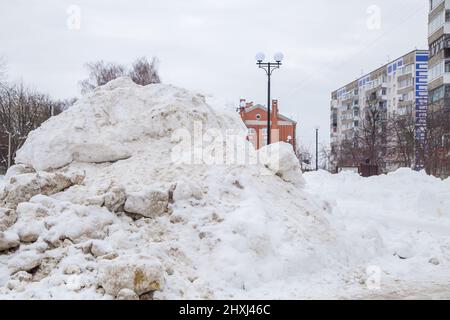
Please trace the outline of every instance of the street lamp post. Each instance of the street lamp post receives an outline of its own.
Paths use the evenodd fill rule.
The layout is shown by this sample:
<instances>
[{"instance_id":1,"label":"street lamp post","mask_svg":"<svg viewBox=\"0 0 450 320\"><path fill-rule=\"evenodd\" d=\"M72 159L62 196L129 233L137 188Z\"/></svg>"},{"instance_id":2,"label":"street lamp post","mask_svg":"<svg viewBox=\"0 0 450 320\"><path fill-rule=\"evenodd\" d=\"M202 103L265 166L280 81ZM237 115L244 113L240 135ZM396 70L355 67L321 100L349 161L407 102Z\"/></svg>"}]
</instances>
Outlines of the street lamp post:
<instances>
[{"instance_id":1,"label":"street lamp post","mask_svg":"<svg viewBox=\"0 0 450 320\"><path fill-rule=\"evenodd\" d=\"M267 145L271 144L271 77L272 73L275 69L279 69L282 64L281 62L284 57L282 53L275 53L274 58L275 62L262 62L265 58L265 53L258 53L255 58L257 61L257 66L265 71L268 78L268 88L267 93L268 97L267 104Z\"/></svg>"}]
</instances>

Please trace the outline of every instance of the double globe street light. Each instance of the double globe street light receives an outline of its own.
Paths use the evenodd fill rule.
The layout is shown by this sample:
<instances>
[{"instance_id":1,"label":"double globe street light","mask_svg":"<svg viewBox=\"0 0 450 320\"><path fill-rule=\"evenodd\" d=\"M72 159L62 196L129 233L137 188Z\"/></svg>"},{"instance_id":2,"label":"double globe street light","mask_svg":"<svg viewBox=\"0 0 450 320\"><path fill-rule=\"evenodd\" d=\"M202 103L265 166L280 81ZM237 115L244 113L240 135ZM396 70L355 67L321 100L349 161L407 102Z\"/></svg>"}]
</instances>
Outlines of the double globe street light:
<instances>
[{"instance_id":1,"label":"double globe street light","mask_svg":"<svg viewBox=\"0 0 450 320\"><path fill-rule=\"evenodd\" d=\"M275 69L279 69L282 64L281 62L285 56L281 53L276 53L273 58L274 58L275 62L263 62L265 59L265 54L260 52L256 54L255 58L257 62L258 68L265 70L266 74L268 78L268 86L267 117L267 145L271 144L271 77L272 73Z\"/></svg>"}]
</instances>

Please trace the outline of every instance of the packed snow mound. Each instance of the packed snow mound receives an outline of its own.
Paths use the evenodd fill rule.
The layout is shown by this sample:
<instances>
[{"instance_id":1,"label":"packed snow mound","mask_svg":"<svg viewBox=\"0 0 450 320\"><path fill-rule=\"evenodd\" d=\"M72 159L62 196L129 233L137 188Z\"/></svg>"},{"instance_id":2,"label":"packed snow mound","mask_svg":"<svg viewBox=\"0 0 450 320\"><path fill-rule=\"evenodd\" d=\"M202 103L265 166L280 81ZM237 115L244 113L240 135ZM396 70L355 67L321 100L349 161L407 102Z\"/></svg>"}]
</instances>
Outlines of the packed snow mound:
<instances>
[{"instance_id":1,"label":"packed snow mound","mask_svg":"<svg viewBox=\"0 0 450 320\"><path fill-rule=\"evenodd\" d=\"M279 143L256 152L246 138L246 130L236 111L210 105L204 96L168 85L159 84L142 87L124 77L97 89L68 110L48 121L30 134L0 190L0 297L19 298L115 298L119 299L238 298L286 298L294 294L311 295L310 287L303 284L340 278L340 272L367 258L367 240L349 241L339 235L327 221L332 209L323 202L315 200L303 190L304 183L298 162L289 144Z\"/></svg>"},{"instance_id":2,"label":"packed snow mound","mask_svg":"<svg viewBox=\"0 0 450 320\"><path fill-rule=\"evenodd\" d=\"M306 191L319 197L333 208L333 214L328 217L329 223L336 227L340 224L345 227L346 234L353 239L364 238L368 242L367 251L378 248L369 265L379 271L381 284L378 293L372 292L372 298L426 298L449 299L450 292L450 179L443 180L427 175L424 171L419 172L403 168L389 174L364 178L353 172L342 172L338 174L331 174L325 171L311 172L304 175ZM388 290L393 291L388 296Z\"/></svg>"},{"instance_id":3,"label":"packed snow mound","mask_svg":"<svg viewBox=\"0 0 450 320\"><path fill-rule=\"evenodd\" d=\"M374 199L383 199L382 201L376 202L370 207L381 210L388 204L390 208L398 213L404 214L410 216L414 215L418 218L429 218L437 220L444 219L450 219L450 178L443 180L426 174L425 171L417 172L407 168L401 168L396 171L383 175L364 178L356 173L350 172L343 172L334 176L332 181L342 186L340 193L343 197L352 196L360 200L368 202ZM324 185L330 181L331 174L324 171L319 171L316 175L319 179L310 183L325 183L321 186L325 191L330 186Z\"/></svg>"},{"instance_id":4,"label":"packed snow mound","mask_svg":"<svg viewBox=\"0 0 450 320\"><path fill-rule=\"evenodd\" d=\"M177 88L170 85L158 84L144 87L137 85L129 78L123 77L112 81L83 98L68 110L57 116L50 119L39 128L31 133L24 145L17 153L16 162L30 166L38 170L45 170L59 168L67 165L74 161L92 163L111 162L128 158L140 151L153 138L169 136L178 128L184 128L191 130L194 123L198 122L202 124L204 130L215 128L242 129L242 124L237 118L216 112L206 103L205 97L199 94L192 94L186 90Z\"/></svg>"},{"instance_id":5,"label":"packed snow mound","mask_svg":"<svg viewBox=\"0 0 450 320\"><path fill-rule=\"evenodd\" d=\"M304 183L302 176L297 173L301 171L300 163L298 159L292 151L292 146L289 144L284 142L280 142L263 147L258 153L260 163L262 164L269 170L274 174L280 177L287 182L292 182L300 186Z\"/></svg>"}]
</instances>

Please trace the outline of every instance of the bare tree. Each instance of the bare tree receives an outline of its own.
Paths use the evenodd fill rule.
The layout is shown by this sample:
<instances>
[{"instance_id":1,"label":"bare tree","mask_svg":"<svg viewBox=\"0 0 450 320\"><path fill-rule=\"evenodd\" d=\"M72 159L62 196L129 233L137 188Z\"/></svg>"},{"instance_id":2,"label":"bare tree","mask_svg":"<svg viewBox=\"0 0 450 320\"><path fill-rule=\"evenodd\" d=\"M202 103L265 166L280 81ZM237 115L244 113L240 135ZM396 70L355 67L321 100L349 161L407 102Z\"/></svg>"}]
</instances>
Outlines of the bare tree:
<instances>
[{"instance_id":1,"label":"bare tree","mask_svg":"<svg viewBox=\"0 0 450 320\"><path fill-rule=\"evenodd\" d=\"M47 95L36 92L26 88L23 84L18 84L14 85L6 84L0 87L0 167L6 168L8 161L8 154L9 138L11 138L11 162L13 162L16 152L21 146L30 132L38 127L53 114L58 114L68 107L70 101L54 101Z\"/></svg>"},{"instance_id":2,"label":"bare tree","mask_svg":"<svg viewBox=\"0 0 450 320\"><path fill-rule=\"evenodd\" d=\"M332 156L331 149L329 146L322 144L320 148L319 155L319 164L321 169L329 171L331 170L331 166Z\"/></svg>"},{"instance_id":3,"label":"bare tree","mask_svg":"<svg viewBox=\"0 0 450 320\"><path fill-rule=\"evenodd\" d=\"M387 153L390 162L398 167L408 167L412 168L414 164L416 147L415 132L415 119L411 112L402 115L396 114L391 115L388 120L388 130Z\"/></svg>"},{"instance_id":4,"label":"bare tree","mask_svg":"<svg viewBox=\"0 0 450 320\"><path fill-rule=\"evenodd\" d=\"M355 131L355 135L354 137L356 144L360 149L361 154L364 158L365 162L384 168L386 164L384 160L387 152L387 116L386 109L383 104L378 98L376 94L371 94L367 100L367 106L361 116L359 123L359 128Z\"/></svg>"},{"instance_id":5,"label":"bare tree","mask_svg":"<svg viewBox=\"0 0 450 320\"><path fill-rule=\"evenodd\" d=\"M158 60L155 58L152 59L151 63L149 63L146 57L141 57L136 60L132 65L132 69L128 74L135 83L143 86L151 84L160 83L160 78L158 72Z\"/></svg>"},{"instance_id":6,"label":"bare tree","mask_svg":"<svg viewBox=\"0 0 450 320\"><path fill-rule=\"evenodd\" d=\"M296 153L297 157L299 160L303 171L308 171L312 170L312 154L310 150L307 146L303 145L299 145L295 153Z\"/></svg>"},{"instance_id":7,"label":"bare tree","mask_svg":"<svg viewBox=\"0 0 450 320\"><path fill-rule=\"evenodd\" d=\"M88 78L82 81L81 82L82 94L86 93L90 91L99 86L104 85L110 81L122 76L126 75L125 67L119 64L111 63L105 63L103 60L95 62L87 63L85 66L89 73Z\"/></svg>"},{"instance_id":8,"label":"bare tree","mask_svg":"<svg viewBox=\"0 0 450 320\"><path fill-rule=\"evenodd\" d=\"M450 110L444 110L437 111L428 113L427 122L426 139L420 147L420 153L424 161L425 168L428 174L430 174L444 178L450 176L450 147L448 137L450 134Z\"/></svg>"},{"instance_id":9,"label":"bare tree","mask_svg":"<svg viewBox=\"0 0 450 320\"><path fill-rule=\"evenodd\" d=\"M124 65L108 62L100 61L88 63L85 65L89 73L88 78L80 82L82 93L84 94L96 88L96 87L104 85L110 81L122 76L128 75L136 83L144 86L150 84L161 82L158 72L158 60L154 57L150 63L145 56L136 60L132 65L131 69L127 71L127 69Z\"/></svg>"},{"instance_id":10,"label":"bare tree","mask_svg":"<svg viewBox=\"0 0 450 320\"><path fill-rule=\"evenodd\" d=\"M338 145L334 147L336 149L331 151L334 156L336 161L337 167L354 167L358 166L362 162L364 162L364 157L362 149L359 145L355 135L342 140Z\"/></svg>"}]
</instances>

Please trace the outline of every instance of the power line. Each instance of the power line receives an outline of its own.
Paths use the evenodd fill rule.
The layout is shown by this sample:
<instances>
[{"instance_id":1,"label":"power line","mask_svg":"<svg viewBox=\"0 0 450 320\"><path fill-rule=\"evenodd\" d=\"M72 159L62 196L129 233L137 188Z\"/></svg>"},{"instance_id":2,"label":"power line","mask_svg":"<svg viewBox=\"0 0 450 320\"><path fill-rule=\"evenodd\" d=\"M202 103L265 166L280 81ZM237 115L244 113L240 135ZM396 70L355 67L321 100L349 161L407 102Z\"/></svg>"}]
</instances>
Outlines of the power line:
<instances>
[{"instance_id":1,"label":"power line","mask_svg":"<svg viewBox=\"0 0 450 320\"><path fill-rule=\"evenodd\" d=\"M365 46L350 56L349 57L346 62L340 64L336 67L333 61L326 63L325 64L329 73L334 72L345 67L349 64L352 59L361 54L365 51L374 46L381 40L389 33L391 33L396 30L402 26L413 17L423 10L422 6L419 8L415 9L410 13L399 23L392 28L385 31L373 41L369 44ZM289 97L300 89L305 87L312 82L311 78L313 78L316 74L315 72L311 72L306 75L306 79L301 82L293 87L288 93L282 94L281 92L280 97L286 98ZM410 3L410 0L405 1Z\"/></svg>"}]
</instances>

